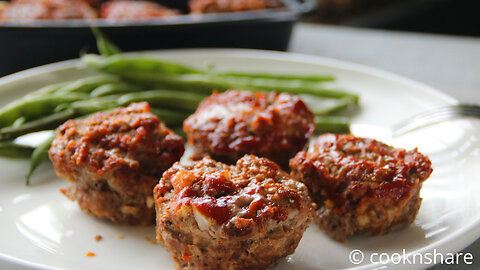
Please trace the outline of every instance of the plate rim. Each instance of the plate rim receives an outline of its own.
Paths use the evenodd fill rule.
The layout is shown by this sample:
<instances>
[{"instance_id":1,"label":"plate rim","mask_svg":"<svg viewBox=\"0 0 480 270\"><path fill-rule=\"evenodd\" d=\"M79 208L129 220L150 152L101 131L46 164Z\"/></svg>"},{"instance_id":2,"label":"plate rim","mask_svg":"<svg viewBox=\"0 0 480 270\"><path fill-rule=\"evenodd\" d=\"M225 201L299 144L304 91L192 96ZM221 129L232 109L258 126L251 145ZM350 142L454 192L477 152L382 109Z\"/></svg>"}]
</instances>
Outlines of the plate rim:
<instances>
[{"instance_id":1,"label":"plate rim","mask_svg":"<svg viewBox=\"0 0 480 270\"><path fill-rule=\"evenodd\" d=\"M185 53L203 55L216 55L237 57L246 56L250 58L287 61L331 67L364 74L370 76L378 77L404 84L423 92L438 97L447 103L454 104L459 102L457 99L435 88L421 82L384 70L366 65L332 58L298 53L251 49L207 48L184 48L182 49L154 50L127 52L126 55L144 55L153 54L157 56L173 53L178 54ZM451 252L455 253L467 247L474 242L480 237L480 217L479 217L450 235L426 246L420 248L414 253L425 253L436 249L443 253ZM0 78L0 92L3 92L2 86L12 82L30 77L44 74L78 67L82 67L81 59L77 58L44 65L17 72ZM12 257L6 254L0 253L0 263L3 261L27 269L45 269L46 266L38 264ZM387 266L395 268L399 267L412 269L421 268L421 265L399 265L387 264ZM369 265L354 266L346 269L371 269L380 265L369 264Z\"/></svg>"}]
</instances>

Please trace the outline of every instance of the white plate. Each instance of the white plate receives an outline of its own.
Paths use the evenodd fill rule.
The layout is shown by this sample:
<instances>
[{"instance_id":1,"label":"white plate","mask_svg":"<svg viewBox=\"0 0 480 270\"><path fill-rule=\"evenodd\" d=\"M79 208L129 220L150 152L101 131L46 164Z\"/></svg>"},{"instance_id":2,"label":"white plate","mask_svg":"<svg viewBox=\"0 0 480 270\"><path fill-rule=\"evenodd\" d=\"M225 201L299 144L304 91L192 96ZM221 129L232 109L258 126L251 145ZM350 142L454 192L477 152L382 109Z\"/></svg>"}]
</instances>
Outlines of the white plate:
<instances>
[{"instance_id":1,"label":"white plate","mask_svg":"<svg viewBox=\"0 0 480 270\"><path fill-rule=\"evenodd\" d=\"M382 139L395 145L410 148L417 146L433 160L434 172L424 185L421 194L424 199L415 223L408 227L388 235L376 237L353 237L346 243L334 242L313 225L306 232L295 254L281 261L276 269L317 269L374 268L380 266L372 264L369 260L371 254L384 252L388 254L417 252L423 254L435 250L442 253L454 252L464 248L480 236L479 216L480 208L480 181L476 167L480 164L479 123L472 120L454 121L421 130L395 140L388 137L387 126L408 116L433 107L456 101L426 86L392 74L363 66L322 58L284 53L247 50L182 50L178 51L150 52L165 59L196 66L214 64L217 68L226 69L308 73L325 73L335 75L339 87L360 93L362 110L354 118L354 133ZM67 185L66 181L56 178L51 166L44 166L35 175L29 188L23 184L29 161L0 159L0 171L2 175L0 182L0 269L49 268L88 269L173 269L173 262L163 247L149 243L145 238L154 239L153 227L139 227L119 226L93 218L82 213L75 203L69 201L57 190ZM46 84L82 77L93 73L80 67L78 61L67 61L30 70L0 79L0 106L15 98ZM349 255L354 248L364 252L365 260L357 266L349 261ZM389 264L393 268L426 268L418 263L403 265ZM103 240L99 242L94 241L95 235L103 235ZM85 252L94 252L96 257L84 257Z\"/></svg>"}]
</instances>

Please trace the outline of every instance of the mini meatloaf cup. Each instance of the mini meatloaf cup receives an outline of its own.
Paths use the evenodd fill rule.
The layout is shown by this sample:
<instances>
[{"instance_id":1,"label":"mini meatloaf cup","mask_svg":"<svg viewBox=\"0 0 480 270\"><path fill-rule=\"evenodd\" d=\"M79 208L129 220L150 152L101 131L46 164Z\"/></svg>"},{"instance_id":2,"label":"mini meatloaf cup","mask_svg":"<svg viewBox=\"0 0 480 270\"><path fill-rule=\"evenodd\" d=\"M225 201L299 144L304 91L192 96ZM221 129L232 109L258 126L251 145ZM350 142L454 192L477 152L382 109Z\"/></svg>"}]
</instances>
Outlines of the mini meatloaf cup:
<instances>
[{"instance_id":1,"label":"mini meatloaf cup","mask_svg":"<svg viewBox=\"0 0 480 270\"><path fill-rule=\"evenodd\" d=\"M394 148L372 139L359 138L352 135L342 135L326 134L319 137L314 144L310 152L300 152L290 162L292 176L308 185L310 195L316 206L314 220L319 227L324 230L332 237L340 241L345 241L347 237L356 233L361 233L369 235L378 235L387 233L400 227L412 223L417 215L422 200L419 195L422 184L430 175L432 171L430 160L415 149L410 151Z\"/></svg>"},{"instance_id":2,"label":"mini meatloaf cup","mask_svg":"<svg viewBox=\"0 0 480 270\"><path fill-rule=\"evenodd\" d=\"M279 166L265 158L261 158L247 154L232 166L217 162L207 157L189 166L183 166L177 163L165 173L154 191L155 204L157 213L157 241L163 242L175 260L177 269L264 269L273 264L278 259L293 253L306 229L311 218L312 206L306 186L281 170Z\"/></svg>"},{"instance_id":3,"label":"mini meatloaf cup","mask_svg":"<svg viewBox=\"0 0 480 270\"><path fill-rule=\"evenodd\" d=\"M118 108L109 113L102 112L96 113L83 120L69 120L60 127L49 151L49 155L58 176L65 178L71 183L70 187L62 192L70 199L77 202L81 209L88 214L101 218L108 219L116 223L150 225L155 223L155 212L153 198L153 189L164 171L180 159L184 151L184 144L182 138L171 131L154 115L150 113L150 106L146 103L136 103L124 108Z\"/></svg>"},{"instance_id":4,"label":"mini meatloaf cup","mask_svg":"<svg viewBox=\"0 0 480 270\"><path fill-rule=\"evenodd\" d=\"M188 144L195 146L195 156L200 157L208 155L215 159L231 164L246 154L251 154L268 158L283 167L288 169L288 161L307 144L315 129L314 116L304 103L299 97L284 93L280 94L272 92L268 93L253 93L245 91L230 90L223 93L215 93L200 103L196 112L184 121L184 130L188 136Z\"/></svg>"}]
</instances>

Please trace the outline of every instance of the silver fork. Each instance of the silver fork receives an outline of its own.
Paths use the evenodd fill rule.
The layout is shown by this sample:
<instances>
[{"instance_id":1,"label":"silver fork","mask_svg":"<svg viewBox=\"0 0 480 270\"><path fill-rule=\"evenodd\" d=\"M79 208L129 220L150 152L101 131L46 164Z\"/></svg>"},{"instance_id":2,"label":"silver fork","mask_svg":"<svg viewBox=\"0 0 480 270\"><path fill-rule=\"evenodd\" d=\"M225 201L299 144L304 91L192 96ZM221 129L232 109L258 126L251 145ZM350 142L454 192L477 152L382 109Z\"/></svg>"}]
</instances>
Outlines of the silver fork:
<instances>
[{"instance_id":1,"label":"silver fork","mask_svg":"<svg viewBox=\"0 0 480 270\"><path fill-rule=\"evenodd\" d=\"M402 135L421 128L442 122L450 120L458 119L468 117L480 118L480 105L468 104L458 104L456 105L448 105L435 108L421 113L408 118L400 122L395 124L391 128L393 138Z\"/></svg>"}]
</instances>

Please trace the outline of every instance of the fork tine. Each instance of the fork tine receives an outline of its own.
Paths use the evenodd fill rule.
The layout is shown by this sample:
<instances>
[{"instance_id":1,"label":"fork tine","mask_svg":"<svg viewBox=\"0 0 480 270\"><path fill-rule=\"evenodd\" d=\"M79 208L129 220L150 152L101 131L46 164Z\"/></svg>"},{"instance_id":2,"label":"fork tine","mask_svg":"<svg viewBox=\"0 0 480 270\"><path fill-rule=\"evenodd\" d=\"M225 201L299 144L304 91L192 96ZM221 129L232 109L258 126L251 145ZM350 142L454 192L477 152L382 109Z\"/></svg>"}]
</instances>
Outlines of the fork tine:
<instances>
[{"instance_id":1,"label":"fork tine","mask_svg":"<svg viewBox=\"0 0 480 270\"><path fill-rule=\"evenodd\" d=\"M475 109L465 108L449 107L451 108L446 108L442 110L440 110L430 111L421 115L411 118L403 122L409 122L416 121L427 120L438 117L447 117L451 116L453 117L457 116L460 117L471 116L478 117L480 114L480 110Z\"/></svg>"},{"instance_id":2,"label":"fork tine","mask_svg":"<svg viewBox=\"0 0 480 270\"><path fill-rule=\"evenodd\" d=\"M394 126L402 126L403 123L410 123L410 122L419 120L419 119L432 117L432 116L444 113L456 113L462 115L468 116L471 115L476 116L480 114L480 106L476 105L468 105L463 104L459 105L453 105L438 107L410 117L399 123Z\"/></svg>"},{"instance_id":3,"label":"fork tine","mask_svg":"<svg viewBox=\"0 0 480 270\"><path fill-rule=\"evenodd\" d=\"M461 118L466 117L475 117L480 118L480 106L471 104L460 104L456 105L451 105L439 107L435 108L413 116L406 119L392 126L392 136L396 137L420 128L428 126L442 122Z\"/></svg>"}]
</instances>

